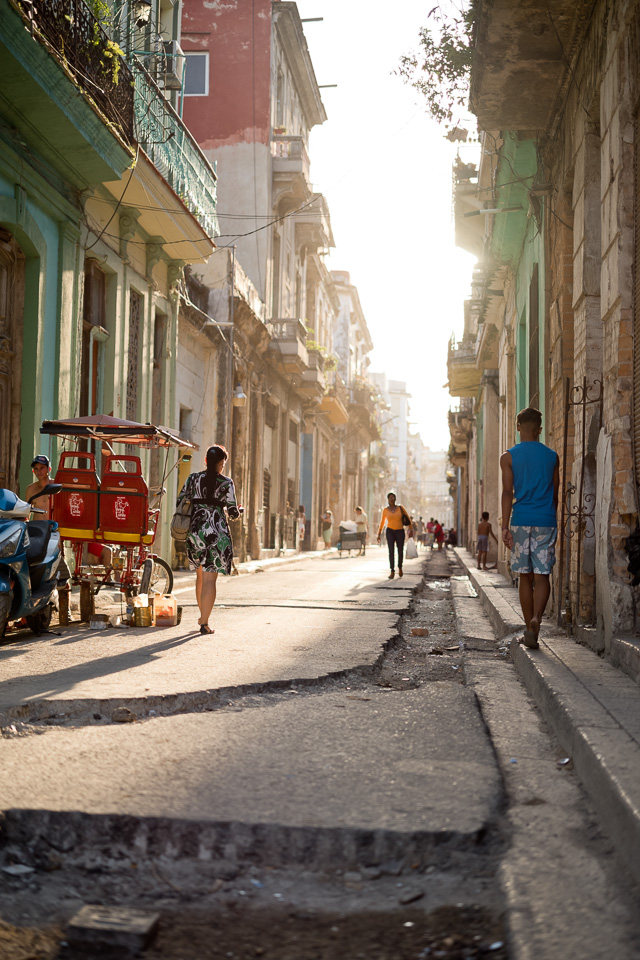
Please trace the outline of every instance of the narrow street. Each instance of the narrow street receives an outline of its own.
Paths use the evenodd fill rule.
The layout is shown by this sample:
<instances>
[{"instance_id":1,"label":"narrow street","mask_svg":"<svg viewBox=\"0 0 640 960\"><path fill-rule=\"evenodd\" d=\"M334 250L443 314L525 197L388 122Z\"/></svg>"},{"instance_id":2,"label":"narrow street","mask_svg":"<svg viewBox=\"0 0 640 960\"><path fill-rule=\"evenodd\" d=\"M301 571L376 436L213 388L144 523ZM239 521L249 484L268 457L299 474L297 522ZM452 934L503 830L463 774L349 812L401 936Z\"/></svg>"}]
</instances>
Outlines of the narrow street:
<instances>
[{"instance_id":1,"label":"narrow street","mask_svg":"<svg viewBox=\"0 0 640 960\"><path fill-rule=\"evenodd\" d=\"M177 628L93 631L76 623L47 638L17 633L1 647L2 808L5 812L2 865L33 868L17 875L0 870L0 955L3 959L103 957L98 948L69 945L64 926L83 904L135 907L161 914L159 932L143 956L156 960L268 957L286 960L345 958L611 958L625 960L640 956L638 889L612 849L577 778L514 672L507 641L497 638L464 568L454 553L424 553L406 564L404 578L388 581L385 551L371 546L365 557L329 555L263 567L263 572L221 579L212 639L197 634L195 597L187 577L175 583L184 614ZM121 946L113 956L131 955Z\"/></svg>"}]
</instances>

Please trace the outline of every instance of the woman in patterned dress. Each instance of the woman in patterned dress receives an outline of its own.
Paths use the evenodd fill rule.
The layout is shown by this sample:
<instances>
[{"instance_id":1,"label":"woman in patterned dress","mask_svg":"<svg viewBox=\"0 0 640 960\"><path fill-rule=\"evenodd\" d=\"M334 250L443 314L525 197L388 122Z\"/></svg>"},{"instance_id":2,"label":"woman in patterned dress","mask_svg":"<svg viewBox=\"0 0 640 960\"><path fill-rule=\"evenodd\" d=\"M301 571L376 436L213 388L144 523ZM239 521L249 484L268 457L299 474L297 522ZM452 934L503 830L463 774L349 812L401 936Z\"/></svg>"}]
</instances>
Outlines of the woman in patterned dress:
<instances>
[{"instance_id":1,"label":"woman in patterned dress","mask_svg":"<svg viewBox=\"0 0 640 960\"><path fill-rule=\"evenodd\" d=\"M229 454L222 445L213 445L206 451L206 470L189 475L178 497L177 504L181 504L184 499L190 499L193 504L190 529L186 542L186 549L190 567L196 571L196 596L200 613L199 622L201 635L215 632L207 624L216 599L216 583L218 574L231 575L233 548L231 536L224 512L226 508L230 519L236 520L242 511L237 505L233 481L221 473Z\"/></svg>"}]
</instances>

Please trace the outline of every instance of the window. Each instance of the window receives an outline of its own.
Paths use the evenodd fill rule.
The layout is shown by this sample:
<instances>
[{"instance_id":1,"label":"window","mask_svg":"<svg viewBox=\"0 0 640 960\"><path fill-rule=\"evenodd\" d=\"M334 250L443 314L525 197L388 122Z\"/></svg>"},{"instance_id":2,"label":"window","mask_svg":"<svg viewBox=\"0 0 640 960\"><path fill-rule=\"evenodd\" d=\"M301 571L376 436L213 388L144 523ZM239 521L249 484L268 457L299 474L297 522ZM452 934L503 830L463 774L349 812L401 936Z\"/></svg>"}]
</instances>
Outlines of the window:
<instances>
[{"instance_id":1,"label":"window","mask_svg":"<svg viewBox=\"0 0 640 960\"><path fill-rule=\"evenodd\" d=\"M282 70L278 69L277 77L276 98L276 128L282 128L284 121L284 76Z\"/></svg>"},{"instance_id":2,"label":"window","mask_svg":"<svg viewBox=\"0 0 640 960\"><path fill-rule=\"evenodd\" d=\"M99 269L95 261L89 259L85 264L82 349L81 363L80 416L91 415L99 413L100 401L100 388L101 370L103 361L101 345L108 337L106 326L106 291L107 279L105 273Z\"/></svg>"},{"instance_id":3,"label":"window","mask_svg":"<svg viewBox=\"0 0 640 960\"><path fill-rule=\"evenodd\" d=\"M185 52L184 96L207 96L209 92L209 52Z\"/></svg>"}]
</instances>

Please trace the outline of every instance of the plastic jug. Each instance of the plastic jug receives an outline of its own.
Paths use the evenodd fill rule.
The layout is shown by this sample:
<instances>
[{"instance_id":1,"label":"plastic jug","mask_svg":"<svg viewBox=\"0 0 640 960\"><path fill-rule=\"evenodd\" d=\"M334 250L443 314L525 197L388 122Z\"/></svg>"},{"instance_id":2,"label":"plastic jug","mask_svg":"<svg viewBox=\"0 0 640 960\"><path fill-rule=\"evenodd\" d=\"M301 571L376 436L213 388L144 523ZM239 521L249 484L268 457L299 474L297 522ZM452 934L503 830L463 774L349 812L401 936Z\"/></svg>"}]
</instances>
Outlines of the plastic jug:
<instances>
[{"instance_id":1,"label":"plastic jug","mask_svg":"<svg viewBox=\"0 0 640 960\"><path fill-rule=\"evenodd\" d=\"M177 601L174 595L168 595L154 598L154 606L156 626L175 626L177 623L177 612L178 610Z\"/></svg>"}]
</instances>

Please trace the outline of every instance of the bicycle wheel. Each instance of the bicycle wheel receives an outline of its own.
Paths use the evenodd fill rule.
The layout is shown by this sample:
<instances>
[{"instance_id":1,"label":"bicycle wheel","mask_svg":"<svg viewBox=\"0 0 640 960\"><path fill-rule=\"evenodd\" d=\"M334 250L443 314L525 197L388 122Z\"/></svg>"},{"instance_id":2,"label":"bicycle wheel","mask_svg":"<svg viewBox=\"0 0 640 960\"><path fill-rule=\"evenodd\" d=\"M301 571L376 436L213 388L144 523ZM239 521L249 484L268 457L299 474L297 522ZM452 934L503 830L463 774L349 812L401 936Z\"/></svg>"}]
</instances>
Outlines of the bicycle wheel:
<instances>
[{"instance_id":1,"label":"bicycle wheel","mask_svg":"<svg viewBox=\"0 0 640 960\"><path fill-rule=\"evenodd\" d=\"M150 579L149 592L149 596L160 596L170 594L173 588L173 572L168 563L159 557L155 556L149 558L153 560L153 568Z\"/></svg>"}]
</instances>

